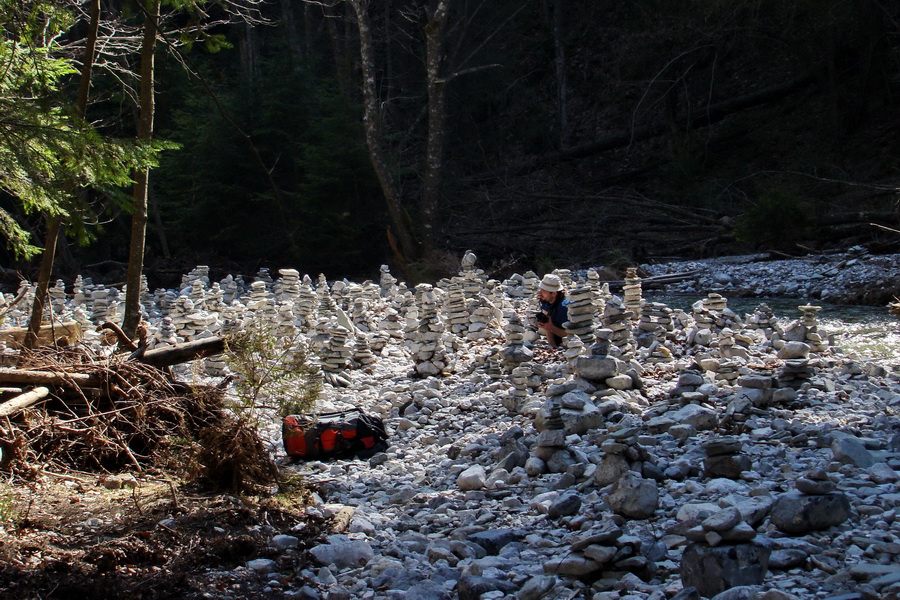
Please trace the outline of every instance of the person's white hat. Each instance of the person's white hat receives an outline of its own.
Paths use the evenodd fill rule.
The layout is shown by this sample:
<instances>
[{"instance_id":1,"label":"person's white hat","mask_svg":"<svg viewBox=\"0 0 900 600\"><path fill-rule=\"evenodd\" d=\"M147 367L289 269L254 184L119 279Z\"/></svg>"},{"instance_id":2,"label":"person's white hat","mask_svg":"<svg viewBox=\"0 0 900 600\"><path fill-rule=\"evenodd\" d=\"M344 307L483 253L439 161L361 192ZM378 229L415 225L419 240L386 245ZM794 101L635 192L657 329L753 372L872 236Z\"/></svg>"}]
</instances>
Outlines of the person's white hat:
<instances>
[{"instance_id":1,"label":"person's white hat","mask_svg":"<svg viewBox=\"0 0 900 600\"><path fill-rule=\"evenodd\" d=\"M559 276L551 273L545 275L539 285L540 289L550 292L558 292L562 288L562 284L561 280Z\"/></svg>"}]
</instances>

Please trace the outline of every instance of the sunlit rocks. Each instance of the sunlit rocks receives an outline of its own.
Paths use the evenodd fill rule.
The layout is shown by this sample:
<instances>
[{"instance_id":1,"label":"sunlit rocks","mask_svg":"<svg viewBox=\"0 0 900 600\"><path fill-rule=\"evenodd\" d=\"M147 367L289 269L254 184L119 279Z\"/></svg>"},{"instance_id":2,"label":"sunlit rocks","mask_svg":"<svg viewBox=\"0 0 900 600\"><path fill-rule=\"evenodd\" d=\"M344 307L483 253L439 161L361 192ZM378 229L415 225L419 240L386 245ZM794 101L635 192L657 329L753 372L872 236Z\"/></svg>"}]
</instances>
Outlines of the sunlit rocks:
<instances>
[{"instance_id":1,"label":"sunlit rocks","mask_svg":"<svg viewBox=\"0 0 900 600\"><path fill-rule=\"evenodd\" d=\"M293 312L291 303L287 302L281 302L275 305L276 313L274 320L274 334L277 339L290 341L296 337L299 331L296 325L296 318Z\"/></svg>"},{"instance_id":2,"label":"sunlit rocks","mask_svg":"<svg viewBox=\"0 0 900 600\"><path fill-rule=\"evenodd\" d=\"M434 288L429 284L418 284L416 288L416 303L418 319L415 328L408 333L406 343L414 362L416 372L421 376L435 376L445 372L449 372L448 357L442 339L444 328L438 313L438 300Z\"/></svg>"},{"instance_id":3,"label":"sunlit rocks","mask_svg":"<svg viewBox=\"0 0 900 600\"><path fill-rule=\"evenodd\" d=\"M382 295L386 297L392 296L396 291L398 281L390 272L389 265L380 265L380 276L379 283Z\"/></svg>"},{"instance_id":4,"label":"sunlit rocks","mask_svg":"<svg viewBox=\"0 0 900 600\"><path fill-rule=\"evenodd\" d=\"M111 319L115 312L114 302L118 295L113 296L108 289L102 288L98 288L91 292L89 303L92 320L96 325L100 325L105 322Z\"/></svg>"},{"instance_id":5,"label":"sunlit rocks","mask_svg":"<svg viewBox=\"0 0 900 600\"><path fill-rule=\"evenodd\" d=\"M630 314L630 318L634 320L638 319L641 313L641 308L643 304L642 289L641 278L637 275L637 268L629 267L626 272L623 288L623 299L626 309Z\"/></svg>"},{"instance_id":6,"label":"sunlit rocks","mask_svg":"<svg viewBox=\"0 0 900 600\"><path fill-rule=\"evenodd\" d=\"M274 284L273 290L276 300L283 302L294 302L299 297L301 281L299 272L294 269L279 269L279 279Z\"/></svg>"},{"instance_id":7,"label":"sunlit rocks","mask_svg":"<svg viewBox=\"0 0 900 600\"><path fill-rule=\"evenodd\" d=\"M314 318L318 301L315 290L313 288L309 277L305 276L298 286L297 296L294 300L293 311L299 320L299 325L304 331L309 329Z\"/></svg>"},{"instance_id":8,"label":"sunlit rocks","mask_svg":"<svg viewBox=\"0 0 900 600\"><path fill-rule=\"evenodd\" d=\"M158 330L154 336L154 340L151 344L153 347L165 345L174 345L180 341L178 336L172 319L169 315L162 318L159 324Z\"/></svg>"},{"instance_id":9,"label":"sunlit rocks","mask_svg":"<svg viewBox=\"0 0 900 600\"><path fill-rule=\"evenodd\" d=\"M562 284L563 289L570 289L573 284L573 278L572 271L569 269L559 268L552 271L560 277Z\"/></svg>"},{"instance_id":10,"label":"sunlit rocks","mask_svg":"<svg viewBox=\"0 0 900 600\"><path fill-rule=\"evenodd\" d=\"M446 311L448 315L449 330L456 335L465 335L468 331L470 314L467 307L466 299L461 286L457 282L453 282L448 285L446 301Z\"/></svg>"},{"instance_id":11,"label":"sunlit rocks","mask_svg":"<svg viewBox=\"0 0 900 600\"><path fill-rule=\"evenodd\" d=\"M332 320L325 329L325 333L328 337L325 347L320 351L320 364L324 373L325 380L332 385L340 387L348 387L351 382L345 371L348 369L353 352L349 343L350 332L345 328L337 324L336 320Z\"/></svg>"},{"instance_id":12,"label":"sunlit rocks","mask_svg":"<svg viewBox=\"0 0 900 600\"><path fill-rule=\"evenodd\" d=\"M265 306L270 298L269 293L266 286L266 282L261 280L256 280L250 284L250 288L249 297L245 300L245 304L249 310L258 310Z\"/></svg>"},{"instance_id":13,"label":"sunlit rocks","mask_svg":"<svg viewBox=\"0 0 900 600\"><path fill-rule=\"evenodd\" d=\"M569 371L572 372L574 368L576 359L585 352L585 345L581 338L576 335L568 335L563 339L564 355L569 365Z\"/></svg>"},{"instance_id":14,"label":"sunlit rocks","mask_svg":"<svg viewBox=\"0 0 900 600\"><path fill-rule=\"evenodd\" d=\"M353 351L352 362L359 366L364 367L374 364L377 360L371 348L368 337L365 334L356 336L356 342Z\"/></svg>"}]
</instances>

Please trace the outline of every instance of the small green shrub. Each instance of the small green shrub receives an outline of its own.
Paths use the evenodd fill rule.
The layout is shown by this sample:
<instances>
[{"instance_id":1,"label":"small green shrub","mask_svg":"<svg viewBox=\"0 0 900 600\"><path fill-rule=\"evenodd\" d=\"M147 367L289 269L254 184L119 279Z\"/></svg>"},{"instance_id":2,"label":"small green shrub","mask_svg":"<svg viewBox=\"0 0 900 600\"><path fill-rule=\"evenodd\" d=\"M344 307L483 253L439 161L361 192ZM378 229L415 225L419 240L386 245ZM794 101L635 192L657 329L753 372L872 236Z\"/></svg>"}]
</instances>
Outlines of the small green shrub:
<instances>
[{"instance_id":1,"label":"small green shrub","mask_svg":"<svg viewBox=\"0 0 900 600\"><path fill-rule=\"evenodd\" d=\"M15 500L14 494L4 486L0 487L0 523L8 523L16 521L19 517L19 510Z\"/></svg>"},{"instance_id":2,"label":"small green shrub","mask_svg":"<svg viewBox=\"0 0 900 600\"><path fill-rule=\"evenodd\" d=\"M308 352L300 333L291 338L276 337L273 322L257 319L246 323L241 331L229 337L227 343L226 360L232 372L236 375L235 388L240 404L234 408L240 417L248 418L260 408L274 408L280 416L308 412L313 409L321 391L321 372L318 365L310 363Z\"/></svg>"}]
</instances>

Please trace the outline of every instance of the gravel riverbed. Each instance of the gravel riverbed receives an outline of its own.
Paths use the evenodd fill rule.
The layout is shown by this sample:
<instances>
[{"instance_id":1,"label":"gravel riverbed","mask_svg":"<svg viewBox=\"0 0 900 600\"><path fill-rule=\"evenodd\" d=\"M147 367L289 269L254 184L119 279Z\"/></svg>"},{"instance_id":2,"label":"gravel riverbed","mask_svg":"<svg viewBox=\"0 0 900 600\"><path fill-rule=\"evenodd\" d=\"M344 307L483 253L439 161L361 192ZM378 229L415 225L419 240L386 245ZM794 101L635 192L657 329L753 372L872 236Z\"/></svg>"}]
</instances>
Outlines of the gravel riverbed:
<instances>
[{"instance_id":1,"label":"gravel riverbed","mask_svg":"<svg viewBox=\"0 0 900 600\"><path fill-rule=\"evenodd\" d=\"M330 348L350 360L328 378L317 408L321 411L358 407L383 418L390 432L390 448L368 459L299 462L284 456L279 419L268 420L261 431L285 473L300 475L317 491L307 515L335 518L336 529L308 552L298 553L291 541L301 523L265 528L275 556L204 574L211 587L196 597L227 598L539 600L788 599L900 599L900 378L894 358L884 347L894 345L895 330L872 331L869 325L804 321L799 312L787 318L706 307L665 313L651 328L634 327L631 349L595 348L593 338L561 350L547 347L529 328L535 282L526 277L487 283L472 266L455 278L417 293L388 278L371 285L308 281L317 308L296 323L313 347L326 348L338 323L368 344L373 361L354 363L359 347ZM649 275L697 271L697 276L663 291L691 295L788 296L833 302L866 296L866 288L894 286L898 257L872 257L857 249L843 255L779 262L748 257L642 266ZM230 309L192 303L214 332L223 322L248 318L289 302L299 315L302 295L284 294L289 287L271 280L236 298ZM200 272L186 278L177 298L214 287ZM454 322L450 302L459 288L468 320ZM617 324L617 312L607 306L596 315L603 329ZM155 332L160 330L162 292L148 311ZM422 375L423 363L439 364L437 376ZM430 317L427 294L434 294L437 316ZM196 377L197 368L183 367L182 377Z\"/></svg>"}]
</instances>

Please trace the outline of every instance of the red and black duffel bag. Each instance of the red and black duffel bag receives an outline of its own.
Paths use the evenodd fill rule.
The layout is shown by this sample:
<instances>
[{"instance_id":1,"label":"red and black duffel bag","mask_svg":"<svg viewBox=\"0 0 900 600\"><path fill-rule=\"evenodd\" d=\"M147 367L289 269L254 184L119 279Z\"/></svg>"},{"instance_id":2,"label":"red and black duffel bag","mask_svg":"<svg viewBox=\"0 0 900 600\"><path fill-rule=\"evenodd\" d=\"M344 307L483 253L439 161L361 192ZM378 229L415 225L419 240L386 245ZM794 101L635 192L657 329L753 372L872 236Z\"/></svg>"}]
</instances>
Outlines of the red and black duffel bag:
<instances>
[{"instance_id":1,"label":"red and black duffel bag","mask_svg":"<svg viewBox=\"0 0 900 600\"><path fill-rule=\"evenodd\" d=\"M286 453L294 457L311 460L322 460L351 457L367 458L387 448L387 433L382 419L366 414L358 408L349 410L319 414L318 416L291 415L283 418L283 441Z\"/></svg>"}]
</instances>

